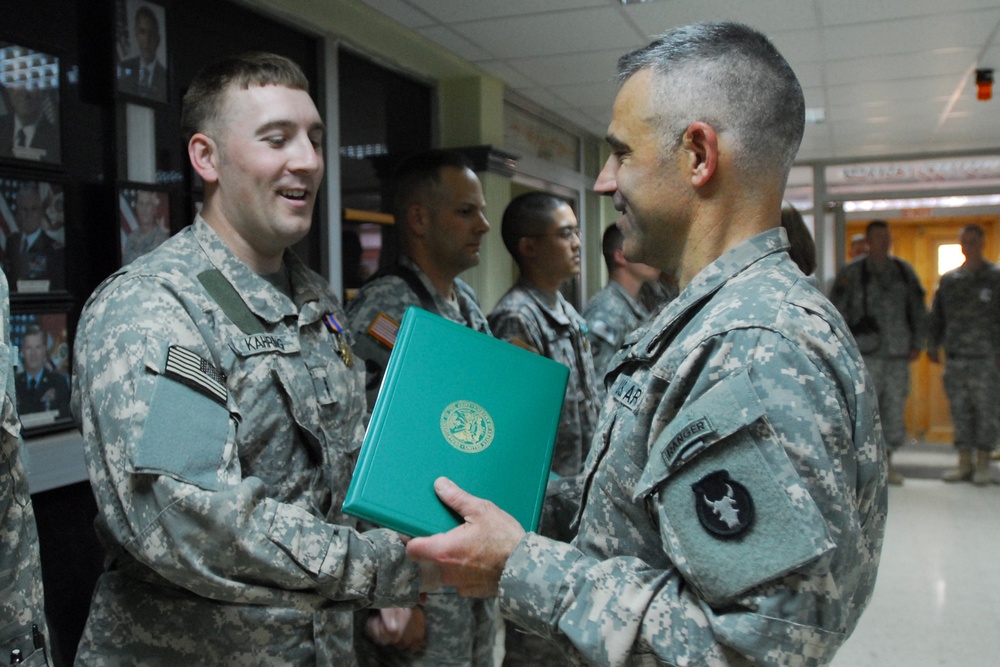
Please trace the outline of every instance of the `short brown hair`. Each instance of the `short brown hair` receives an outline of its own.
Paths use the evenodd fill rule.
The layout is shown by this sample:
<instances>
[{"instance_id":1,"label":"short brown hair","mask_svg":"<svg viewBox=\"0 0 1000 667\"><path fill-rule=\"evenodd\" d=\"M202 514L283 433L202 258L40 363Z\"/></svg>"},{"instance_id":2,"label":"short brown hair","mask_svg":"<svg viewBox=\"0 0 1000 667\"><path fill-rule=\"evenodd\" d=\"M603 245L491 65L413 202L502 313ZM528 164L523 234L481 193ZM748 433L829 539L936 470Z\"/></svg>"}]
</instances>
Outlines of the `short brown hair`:
<instances>
[{"instance_id":1,"label":"short brown hair","mask_svg":"<svg viewBox=\"0 0 1000 667\"><path fill-rule=\"evenodd\" d=\"M308 91L309 83L301 68L288 58L271 53L261 52L249 52L225 58L204 68L195 76L183 98L181 125L186 139L205 130L220 117L225 95L231 85L244 90L254 86L278 85Z\"/></svg>"}]
</instances>

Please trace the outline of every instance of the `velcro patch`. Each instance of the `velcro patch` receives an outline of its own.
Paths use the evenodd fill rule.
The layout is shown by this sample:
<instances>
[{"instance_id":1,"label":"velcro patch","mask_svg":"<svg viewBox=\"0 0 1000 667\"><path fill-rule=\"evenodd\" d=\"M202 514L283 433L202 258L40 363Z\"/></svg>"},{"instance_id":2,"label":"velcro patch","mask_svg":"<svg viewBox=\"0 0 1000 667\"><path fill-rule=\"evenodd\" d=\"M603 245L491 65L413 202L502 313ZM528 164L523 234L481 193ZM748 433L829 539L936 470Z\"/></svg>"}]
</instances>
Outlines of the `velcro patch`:
<instances>
[{"instance_id":1,"label":"velcro patch","mask_svg":"<svg viewBox=\"0 0 1000 667\"><path fill-rule=\"evenodd\" d=\"M612 396L620 403L633 412L636 412L643 394L642 387L628 376L622 375L617 378L612 386L611 391Z\"/></svg>"},{"instance_id":2,"label":"velcro patch","mask_svg":"<svg viewBox=\"0 0 1000 667\"><path fill-rule=\"evenodd\" d=\"M380 311L367 330L368 334L385 345L391 350L394 347L400 324L388 316Z\"/></svg>"},{"instance_id":3,"label":"velcro patch","mask_svg":"<svg viewBox=\"0 0 1000 667\"><path fill-rule=\"evenodd\" d=\"M742 484L732 479L728 471L723 469L715 471L703 477L691 486L697 515L702 526L713 536L724 539L734 538L743 535L753 523L755 510L753 499L747 488Z\"/></svg>"},{"instance_id":4,"label":"velcro patch","mask_svg":"<svg viewBox=\"0 0 1000 667\"><path fill-rule=\"evenodd\" d=\"M705 415L692 421L682 428L671 440L663 450L662 455L667 467L671 470L692 457L701 447L691 449L692 446L714 430L712 423Z\"/></svg>"},{"instance_id":5,"label":"velcro patch","mask_svg":"<svg viewBox=\"0 0 1000 667\"><path fill-rule=\"evenodd\" d=\"M216 368L209 362L193 352L180 346L172 345L168 348L164 375L181 383L208 397L224 406L227 404L228 391L225 385L227 378L226 374Z\"/></svg>"}]
</instances>

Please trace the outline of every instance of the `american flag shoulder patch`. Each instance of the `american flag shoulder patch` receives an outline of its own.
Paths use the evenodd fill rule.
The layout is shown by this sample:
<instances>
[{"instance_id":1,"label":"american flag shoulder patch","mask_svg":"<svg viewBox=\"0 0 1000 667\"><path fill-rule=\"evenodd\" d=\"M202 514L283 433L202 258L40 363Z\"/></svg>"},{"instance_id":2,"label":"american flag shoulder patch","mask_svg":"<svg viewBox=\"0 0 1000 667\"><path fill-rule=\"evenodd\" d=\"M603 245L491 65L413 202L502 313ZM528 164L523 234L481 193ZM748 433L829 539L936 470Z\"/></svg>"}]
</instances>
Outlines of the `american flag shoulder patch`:
<instances>
[{"instance_id":1,"label":"american flag shoulder patch","mask_svg":"<svg viewBox=\"0 0 1000 667\"><path fill-rule=\"evenodd\" d=\"M227 379L226 374L216 368L209 362L193 352L181 346L173 345L168 347L164 375L185 385L225 406L227 402L228 391L225 384Z\"/></svg>"},{"instance_id":2,"label":"american flag shoulder patch","mask_svg":"<svg viewBox=\"0 0 1000 667\"><path fill-rule=\"evenodd\" d=\"M367 331L372 337L386 345L389 349L393 348L396 340L399 328L399 323L389 317L384 313L380 312L372 322Z\"/></svg>"}]
</instances>

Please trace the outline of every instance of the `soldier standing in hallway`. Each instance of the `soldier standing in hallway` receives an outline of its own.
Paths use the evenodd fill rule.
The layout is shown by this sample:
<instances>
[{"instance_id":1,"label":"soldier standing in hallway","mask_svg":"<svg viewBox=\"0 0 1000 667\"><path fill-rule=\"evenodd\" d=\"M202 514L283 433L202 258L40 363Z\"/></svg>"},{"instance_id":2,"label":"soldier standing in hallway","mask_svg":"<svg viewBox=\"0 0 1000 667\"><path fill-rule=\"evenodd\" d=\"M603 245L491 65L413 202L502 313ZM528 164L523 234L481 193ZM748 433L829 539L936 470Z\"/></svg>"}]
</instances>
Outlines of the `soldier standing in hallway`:
<instances>
[{"instance_id":1,"label":"soldier standing in hallway","mask_svg":"<svg viewBox=\"0 0 1000 667\"><path fill-rule=\"evenodd\" d=\"M588 337L597 374L597 389L602 399L605 393L603 380L611 359L621 346L626 336L650 316L650 311L639 299L640 290L647 281L659 281L660 270L641 263L627 261L622 252L623 233L613 223L605 230L602 240L602 251L608 270L609 277L608 284L590 298L583 313L589 329Z\"/></svg>"},{"instance_id":2,"label":"soldier standing in hallway","mask_svg":"<svg viewBox=\"0 0 1000 667\"><path fill-rule=\"evenodd\" d=\"M601 381L596 374L588 340L586 321L559 292L560 282L580 274L580 230L573 209L564 201L548 193L532 192L515 197L504 210L501 232L505 246L519 266L519 279L503 296L488 317L494 335L565 365L570 369L551 466L552 472L563 477L573 477L581 472L594 431L599 407L598 388ZM552 667L568 663L560 648L546 640L524 632L509 621L506 625L504 667ZM558 509L566 491L561 485L571 480L556 480L548 489L540 530L546 536L561 540L572 539L569 514Z\"/></svg>"},{"instance_id":3,"label":"soldier standing in hallway","mask_svg":"<svg viewBox=\"0 0 1000 667\"><path fill-rule=\"evenodd\" d=\"M869 254L846 265L838 274L831 292L831 300L844 316L854 335L876 388L889 460L888 482L897 485L903 484L903 476L892 466L892 456L907 440L905 421L905 404L910 391L910 364L918 357L924 341L926 322L925 292L912 266L908 263L890 254L891 238L888 224L882 220L874 220L866 227Z\"/></svg>"},{"instance_id":4,"label":"soldier standing in hallway","mask_svg":"<svg viewBox=\"0 0 1000 667\"><path fill-rule=\"evenodd\" d=\"M407 158L395 170L392 181L392 209L403 252L398 262L374 275L348 304L348 320L356 342L355 352L365 365L368 412L373 408L403 314L409 305L416 306L489 335L486 317L472 288L457 276L480 262L480 245L490 226L485 216L485 201L480 181L463 155L451 151L433 150ZM368 627L381 618L373 614L366 620L366 629L357 637L360 664L403 667L491 667L499 620L494 599L474 600L459 597L454 589L445 589L429 594L424 604L415 608L410 625L400 642L387 643Z\"/></svg>"},{"instance_id":5,"label":"soldier standing in hallway","mask_svg":"<svg viewBox=\"0 0 1000 667\"><path fill-rule=\"evenodd\" d=\"M982 256L985 234L981 226L974 224L962 227L960 241L966 262L942 276L934 298L928 322L927 352L932 362L940 363L940 348L945 349L943 384L948 399L954 430L954 442L959 458L958 467L944 473L943 478L947 482L970 481L978 485L990 484L990 459L1000 433L1000 407L996 401L1000 390L1000 269Z\"/></svg>"}]
</instances>

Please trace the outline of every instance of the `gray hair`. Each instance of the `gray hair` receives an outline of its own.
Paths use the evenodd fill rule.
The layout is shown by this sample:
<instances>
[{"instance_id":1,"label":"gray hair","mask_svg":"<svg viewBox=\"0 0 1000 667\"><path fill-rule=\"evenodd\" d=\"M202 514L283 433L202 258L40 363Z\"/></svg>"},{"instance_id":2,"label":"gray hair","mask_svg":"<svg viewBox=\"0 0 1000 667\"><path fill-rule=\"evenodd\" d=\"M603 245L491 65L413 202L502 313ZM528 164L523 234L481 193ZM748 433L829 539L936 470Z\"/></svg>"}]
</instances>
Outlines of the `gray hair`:
<instances>
[{"instance_id":1,"label":"gray hair","mask_svg":"<svg viewBox=\"0 0 1000 667\"><path fill-rule=\"evenodd\" d=\"M707 122L718 134L726 134L735 147L734 165L746 176L763 170L772 173L779 168L786 179L803 136L805 103L801 86L788 63L764 35L745 25L728 22L709 22L674 28L643 48L622 56L618 63L618 80L622 83L641 70L649 69L659 76L653 98L659 113L658 123L662 129L664 146L676 146L688 126L695 121Z\"/></svg>"}]
</instances>

